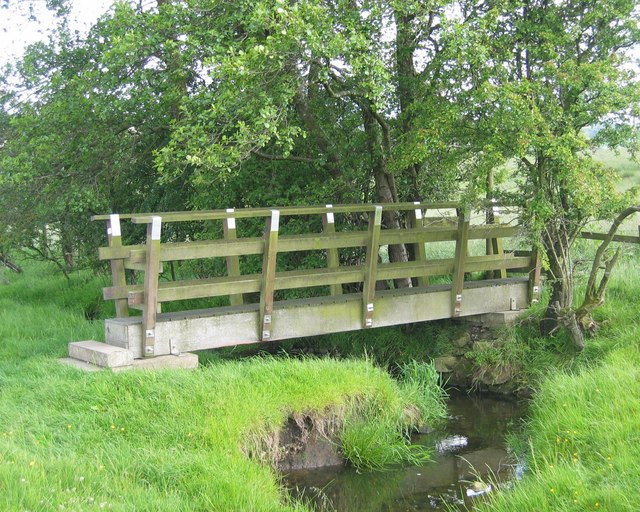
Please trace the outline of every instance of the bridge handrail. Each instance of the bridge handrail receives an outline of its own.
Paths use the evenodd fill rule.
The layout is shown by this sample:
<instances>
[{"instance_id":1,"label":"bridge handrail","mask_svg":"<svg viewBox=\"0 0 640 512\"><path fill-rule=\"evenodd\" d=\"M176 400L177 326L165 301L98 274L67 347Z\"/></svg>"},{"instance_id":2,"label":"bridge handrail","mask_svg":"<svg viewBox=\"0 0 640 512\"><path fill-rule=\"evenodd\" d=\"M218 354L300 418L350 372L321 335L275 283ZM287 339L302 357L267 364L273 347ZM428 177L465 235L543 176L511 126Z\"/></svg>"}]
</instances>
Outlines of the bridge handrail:
<instances>
[{"instance_id":1,"label":"bridge handrail","mask_svg":"<svg viewBox=\"0 0 640 512\"><path fill-rule=\"evenodd\" d=\"M221 210L194 212L164 212L159 215L143 214L93 216L92 220L107 220L109 246L100 248L98 257L111 262L112 286L104 288L104 299L115 300L117 317L128 316L128 308L142 309L143 339L143 354L152 356L154 351L156 318L161 302L228 295L232 305L242 305L244 293L260 292L260 340L269 340L275 291L329 285L331 295L342 295L342 285L349 283L362 283L363 327L372 327L376 281L416 277L419 286L428 286L431 275L452 275L451 296L452 317L461 315L465 272L497 271L499 277L506 278L508 269L530 273L531 298L536 301L539 294L540 264L536 252L526 255L504 252L501 238L517 236L521 231L521 226L500 223L493 211L486 219L497 224L470 225L470 210L457 202L407 203L383 205L349 205ZM159 283L163 262L208 258L226 257L228 276ZM201 220L223 220L224 239L160 243L162 223ZM276 271L276 257L279 252L326 250L327 268ZM318 214L323 216L323 232L286 235L279 234L281 216ZM412 244L416 261L378 264L378 250L381 245ZM334 214L368 213L370 225L366 231L336 231ZM147 224L147 239L146 244L122 245L120 219L128 219L134 224ZM264 237L237 238L235 219L266 217ZM425 242L455 241L454 258L428 260L425 251ZM382 214L384 209L396 211L410 211L410 228L382 229ZM428 209L456 209L456 216L442 217L456 221L448 225L424 225L422 212ZM338 248L366 247L366 255L363 264L345 266L339 263ZM262 273L241 276L239 256L261 254L263 258ZM487 239L487 256L468 256L468 241ZM126 284L125 269L144 270L144 284Z\"/></svg>"},{"instance_id":2,"label":"bridge handrail","mask_svg":"<svg viewBox=\"0 0 640 512\"><path fill-rule=\"evenodd\" d=\"M227 209L173 212L162 212L138 214L119 214L121 220L130 220L135 224L149 224L154 216L161 216L164 222L187 222L213 220L223 220L229 218L235 219L257 217L269 217L274 209L279 211L281 216L313 215L331 213L339 214L352 213L373 213L376 205L370 204L336 204L323 206L299 206ZM400 211L452 209L461 207L460 202L446 201L444 202L415 202L393 203L379 203L383 210ZM479 210L488 206L499 207L516 207L512 204L496 202L484 202L477 206ZM109 221L110 214L92 215L91 221Z\"/></svg>"}]
</instances>

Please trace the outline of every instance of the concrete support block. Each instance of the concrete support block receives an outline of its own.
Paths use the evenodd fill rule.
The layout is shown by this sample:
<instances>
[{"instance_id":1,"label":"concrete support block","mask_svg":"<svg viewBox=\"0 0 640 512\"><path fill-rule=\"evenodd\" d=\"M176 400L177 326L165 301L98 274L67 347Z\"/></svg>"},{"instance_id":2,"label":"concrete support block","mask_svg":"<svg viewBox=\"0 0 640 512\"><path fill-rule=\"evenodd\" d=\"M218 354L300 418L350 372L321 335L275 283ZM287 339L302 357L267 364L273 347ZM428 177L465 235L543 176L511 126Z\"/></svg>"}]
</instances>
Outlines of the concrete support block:
<instances>
[{"instance_id":1,"label":"concrete support block","mask_svg":"<svg viewBox=\"0 0 640 512\"><path fill-rule=\"evenodd\" d=\"M194 369L198 367L198 355L191 353L183 353L178 355L168 355L158 356L151 358L137 359L133 360L132 364L128 366L118 367L112 368L113 371L142 370L180 369Z\"/></svg>"},{"instance_id":2,"label":"concrete support block","mask_svg":"<svg viewBox=\"0 0 640 512\"><path fill-rule=\"evenodd\" d=\"M513 324L526 310L506 310L508 311L492 312L467 317L465 320L473 324L488 327L495 327L503 325Z\"/></svg>"},{"instance_id":3,"label":"concrete support block","mask_svg":"<svg viewBox=\"0 0 640 512\"><path fill-rule=\"evenodd\" d=\"M58 361L62 364L87 372L96 372L102 370L103 368L87 362L76 359L70 358L59 358Z\"/></svg>"},{"instance_id":4,"label":"concrete support block","mask_svg":"<svg viewBox=\"0 0 640 512\"><path fill-rule=\"evenodd\" d=\"M133 355L129 350L96 341L91 340L87 341L73 342L68 344L69 357L101 367L108 368L117 368L131 365L133 362Z\"/></svg>"}]
</instances>

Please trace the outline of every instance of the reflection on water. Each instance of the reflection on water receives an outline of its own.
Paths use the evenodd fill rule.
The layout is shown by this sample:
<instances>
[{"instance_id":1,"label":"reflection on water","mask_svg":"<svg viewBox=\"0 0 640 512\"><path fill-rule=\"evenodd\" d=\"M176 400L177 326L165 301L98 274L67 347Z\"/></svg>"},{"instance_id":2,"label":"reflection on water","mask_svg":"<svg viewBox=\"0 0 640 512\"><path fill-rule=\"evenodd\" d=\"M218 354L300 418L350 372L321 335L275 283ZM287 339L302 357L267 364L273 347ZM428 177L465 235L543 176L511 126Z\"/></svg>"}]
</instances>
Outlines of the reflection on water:
<instances>
[{"instance_id":1,"label":"reflection on water","mask_svg":"<svg viewBox=\"0 0 640 512\"><path fill-rule=\"evenodd\" d=\"M428 435L419 435L414 438L414 443L424 445L435 451L434 460L422 466L401 467L383 472L359 472L343 466L291 472L284 477L284 483L297 496L311 501L318 509L353 512L398 511L424 511L461 509L472 506L473 500L491 490L487 484L480 482L491 475L491 480L503 481L513 478L515 462L505 449L505 434L518 423L525 410L523 404L491 397L454 394L449 399L449 421L443 429Z\"/></svg>"}]
</instances>

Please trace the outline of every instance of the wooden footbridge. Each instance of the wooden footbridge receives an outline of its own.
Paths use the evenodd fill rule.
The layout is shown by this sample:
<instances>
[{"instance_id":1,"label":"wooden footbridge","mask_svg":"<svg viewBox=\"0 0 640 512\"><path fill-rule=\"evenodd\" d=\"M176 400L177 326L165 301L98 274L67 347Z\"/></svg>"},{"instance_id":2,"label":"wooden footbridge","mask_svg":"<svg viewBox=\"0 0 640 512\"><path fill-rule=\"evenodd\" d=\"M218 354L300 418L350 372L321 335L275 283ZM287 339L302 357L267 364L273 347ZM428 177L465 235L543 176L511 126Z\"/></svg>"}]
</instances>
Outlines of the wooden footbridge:
<instances>
[{"instance_id":1,"label":"wooden footbridge","mask_svg":"<svg viewBox=\"0 0 640 512\"><path fill-rule=\"evenodd\" d=\"M535 252L528 249L516 214L499 220L492 209L470 210L453 203L407 203L399 204L267 208L95 216L94 220L107 221L108 246L99 249L100 258L111 262L112 286L104 288L104 299L115 301L116 317L105 321L105 343L130 350L135 359L241 344L261 342L502 311L524 306L538 299L540 291L540 264ZM180 280L165 279L162 268L171 262L219 258L225 260L226 275ZM162 234L170 223L210 221L221 235L204 240L177 240ZM123 245L123 222L146 225L146 244ZM380 256L381 248L401 244L410 247L411 261L391 262ZM161 304L173 301L172 308L189 298L221 306L161 313ZM256 219L266 224L261 236L240 236L239 224L256 225ZM315 254L316 268L290 268L304 254ZM408 227L392 229L384 224L389 215L396 215ZM248 257L263 260L260 272L246 272ZM412 279L413 287L393 288L393 280ZM292 226L309 230L290 234ZM130 310L141 310L142 315L130 315ZM443 256L443 244L450 253Z\"/></svg>"}]
</instances>

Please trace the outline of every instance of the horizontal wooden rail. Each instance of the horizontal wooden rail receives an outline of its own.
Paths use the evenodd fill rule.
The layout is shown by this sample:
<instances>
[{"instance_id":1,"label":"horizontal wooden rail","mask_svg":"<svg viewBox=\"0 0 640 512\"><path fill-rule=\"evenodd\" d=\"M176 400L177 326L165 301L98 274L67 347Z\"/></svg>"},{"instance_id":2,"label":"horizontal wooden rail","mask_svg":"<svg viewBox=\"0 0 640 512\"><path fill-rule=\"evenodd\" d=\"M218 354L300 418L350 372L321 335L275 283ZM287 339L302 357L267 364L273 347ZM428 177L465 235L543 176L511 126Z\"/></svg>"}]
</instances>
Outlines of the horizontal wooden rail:
<instances>
[{"instance_id":1,"label":"horizontal wooden rail","mask_svg":"<svg viewBox=\"0 0 640 512\"><path fill-rule=\"evenodd\" d=\"M614 235L611 241L625 243L640 244L640 236L626 235ZM598 240L602 241L608 237L608 234L604 233L586 232L582 232L581 237L585 239Z\"/></svg>"},{"instance_id":2,"label":"horizontal wooden rail","mask_svg":"<svg viewBox=\"0 0 640 512\"><path fill-rule=\"evenodd\" d=\"M242 219L241 218L269 217L273 208L246 208L230 211L226 209L195 211L197 212L160 212L140 214L120 214L120 220L130 220L135 224L145 224L151 222L152 217L159 216L166 222L185 222L215 220L222 220L228 218ZM324 214L330 212L337 214L362 213L370 213L375 211L375 205L367 204L337 204L329 206L296 206L277 208L281 216L291 216ZM394 203L381 203L383 210L400 211L412 211L416 209L426 210L453 209L460 207L460 202L444 201L446 202ZM474 208L480 210L488 206L513 207L515 205L494 203L481 203ZM109 214L91 216L92 221L102 221L109 220Z\"/></svg>"},{"instance_id":3,"label":"horizontal wooden rail","mask_svg":"<svg viewBox=\"0 0 640 512\"><path fill-rule=\"evenodd\" d=\"M252 274L232 277L223 277L165 282L160 283L158 289L158 302L224 296L236 293L250 293L260 291L262 274ZM279 272L275 274L275 290L281 290L363 282L365 273L364 264L345 267L311 269ZM454 265L454 258L420 262L416 261L380 264L377 269L376 277L377 281L423 276L435 276L452 274ZM469 257L465 261L465 272L479 272L498 269L504 267L510 270L527 270L531 265L532 257L518 257L507 254ZM128 285L103 288L103 296L105 300L128 299L130 305L142 304L144 299L143 285Z\"/></svg>"},{"instance_id":4,"label":"horizontal wooden rail","mask_svg":"<svg viewBox=\"0 0 640 512\"><path fill-rule=\"evenodd\" d=\"M229 240L224 239L188 242L163 243L160 262L188 260L194 259L263 254L264 238L253 237ZM365 247L369 234L364 231L290 235L280 235L278 253L356 247ZM385 245L405 243L421 243L455 241L457 234L457 228L436 226L428 228L381 230L380 244ZM131 246L103 247L99 248L99 259L104 260L123 259L127 268L138 268L145 263L146 245L133 245ZM475 240L516 236L522 229L518 226L492 225L471 226L468 231L468 240Z\"/></svg>"}]
</instances>

